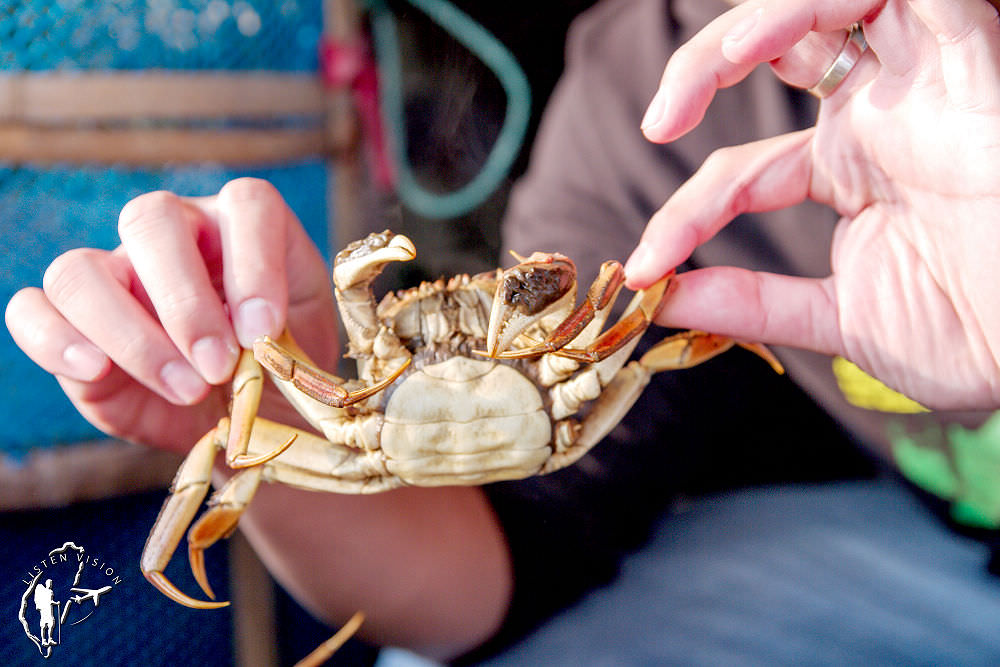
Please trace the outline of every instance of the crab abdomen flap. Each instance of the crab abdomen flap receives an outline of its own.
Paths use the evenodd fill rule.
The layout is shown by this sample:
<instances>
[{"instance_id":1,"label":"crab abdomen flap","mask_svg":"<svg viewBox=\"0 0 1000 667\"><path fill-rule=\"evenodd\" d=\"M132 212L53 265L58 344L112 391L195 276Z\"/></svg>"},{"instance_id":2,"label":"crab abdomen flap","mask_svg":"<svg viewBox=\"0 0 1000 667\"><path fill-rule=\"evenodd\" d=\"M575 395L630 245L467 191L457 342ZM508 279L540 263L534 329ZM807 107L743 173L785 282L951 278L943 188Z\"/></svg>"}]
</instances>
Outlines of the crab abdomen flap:
<instances>
[{"instance_id":1,"label":"crab abdomen flap","mask_svg":"<svg viewBox=\"0 0 1000 667\"><path fill-rule=\"evenodd\" d=\"M443 362L427 366L411 375L396 389L385 408L385 421L381 436L382 449L387 458L387 469L409 482L423 485L440 483L478 483L534 474L549 456L552 426L535 385L515 369L498 363L461 357L453 357ZM457 478L451 482L441 480Z\"/></svg>"}]
</instances>

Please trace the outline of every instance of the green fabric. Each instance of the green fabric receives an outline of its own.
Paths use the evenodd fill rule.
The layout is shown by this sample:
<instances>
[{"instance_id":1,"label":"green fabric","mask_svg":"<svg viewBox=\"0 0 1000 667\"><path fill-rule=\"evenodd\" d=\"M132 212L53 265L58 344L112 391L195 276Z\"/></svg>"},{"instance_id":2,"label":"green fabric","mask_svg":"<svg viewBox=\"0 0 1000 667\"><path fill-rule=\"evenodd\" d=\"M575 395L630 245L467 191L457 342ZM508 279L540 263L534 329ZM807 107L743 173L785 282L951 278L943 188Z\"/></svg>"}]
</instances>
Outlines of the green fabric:
<instances>
[{"instance_id":1,"label":"green fabric","mask_svg":"<svg viewBox=\"0 0 1000 667\"><path fill-rule=\"evenodd\" d=\"M894 458L902 473L917 486L932 494L951 502L950 514L956 522L970 527L991 529L1000 528L1000 411L975 430L952 424L947 429L931 428L919 434L904 433L900 427L892 432Z\"/></svg>"}]
</instances>

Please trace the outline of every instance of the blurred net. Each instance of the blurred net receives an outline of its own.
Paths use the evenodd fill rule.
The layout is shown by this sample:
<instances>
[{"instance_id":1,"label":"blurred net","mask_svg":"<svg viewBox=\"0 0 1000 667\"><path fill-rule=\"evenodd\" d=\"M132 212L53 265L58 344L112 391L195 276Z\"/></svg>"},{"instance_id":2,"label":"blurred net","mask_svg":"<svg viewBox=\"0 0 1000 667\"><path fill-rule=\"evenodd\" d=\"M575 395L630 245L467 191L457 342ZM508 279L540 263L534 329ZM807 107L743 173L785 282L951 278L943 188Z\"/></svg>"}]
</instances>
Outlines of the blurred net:
<instances>
[{"instance_id":1,"label":"blurred net","mask_svg":"<svg viewBox=\"0 0 1000 667\"><path fill-rule=\"evenodd\" d=\"M0 10L0 66L4 69L40 70L61 69L259 69L301 71L315 70L318 39L322 28L322 0L36 0L5 2Z\"/></svg>"},{"instance_id":2,"label":"blurred net","mask_svg":"<svg viewBox=\"0 0 1000 667\"><path fill-rule=\"evenodd\" d=\"M0 8L0 75L115 71L203 71L207 70L313 72L317 67L317 47L323 25L322 0L36 0L28 2L4 2ZM144 192L163 188L186 196L215 193L226 181L245 174L273 181L322 249L327 247L326 163L320 158L250 169L234 169L212 164L136 168L77 165L46 166L5 163L0 156L0 236L5 250L0 256L0 302L5 304L18 288L40 284L44 269L62 251L83 246L111 249L117 245L117 214L128 200ZM15 345L4 328L0 343L0 453L18 459L33 449L65 444L99 436L67 402L54 379L35 366Z\"/></svg>"}]
</instances>

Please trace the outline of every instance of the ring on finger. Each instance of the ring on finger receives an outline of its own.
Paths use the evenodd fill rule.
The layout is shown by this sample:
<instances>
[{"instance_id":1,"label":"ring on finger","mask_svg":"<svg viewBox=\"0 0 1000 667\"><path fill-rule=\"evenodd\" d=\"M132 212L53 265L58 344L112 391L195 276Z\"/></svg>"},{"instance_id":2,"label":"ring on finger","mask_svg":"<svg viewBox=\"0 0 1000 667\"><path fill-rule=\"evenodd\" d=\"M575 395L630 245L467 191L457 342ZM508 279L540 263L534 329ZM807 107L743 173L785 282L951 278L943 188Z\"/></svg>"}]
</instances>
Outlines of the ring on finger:
<instances>
[{"instance_id":1,"label":"ring on finger","mask_svg":"<svg viewBox=\"0 0 1000 667\"><path fill-rule=\"evenodd\" d=\"M867 43L861 25L856 23L850 29L846 40L841 50L833 62L816 84L808 88L808 92L821 99L827 97L835 91L859 61L867 48Z\"/></svg>"}]
</instances>

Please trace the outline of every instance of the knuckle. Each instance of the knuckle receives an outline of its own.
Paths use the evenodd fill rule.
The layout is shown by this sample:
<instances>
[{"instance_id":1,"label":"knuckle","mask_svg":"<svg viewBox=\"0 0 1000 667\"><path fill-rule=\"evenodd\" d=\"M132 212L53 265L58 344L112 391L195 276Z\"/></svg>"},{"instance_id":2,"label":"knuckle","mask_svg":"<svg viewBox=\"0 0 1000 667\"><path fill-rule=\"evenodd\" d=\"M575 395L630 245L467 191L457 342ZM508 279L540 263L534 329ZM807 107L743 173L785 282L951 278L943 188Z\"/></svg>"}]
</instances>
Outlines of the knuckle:
<instances>
[{"instance_id":1,"label":"knuckle","mask_svg":"<svg viewBox=\"0 0 1000 667\"><path fill-rule=\"evenodd\" d=\"M121 360L124 367L131 368L144 368L155 359L159 358L160 347L158 343L147 336L132 335L119 340L116 358Z\"/></svg>"},{"instance_id":2,"label":"knuckle","mask_svg":"<svg viewBox=\"0 0 1000 667\"><path fill-rule=\"evenodd\" d=\"M57 305L67 303L76 297L89 283L89 279L97 269L101 251L87 248L78 248L66 252L55 259L44 272L42 282L44 292L53 303Z\"/></svg>"},{"instance_id":3,"label":"knuckle","mask_svg":"<svg viewBox=\"0 0 1000 667\"><path fill-rule=\"evenodd\" d=\"M738 216L751 211L753 207L754 197L749 186L742 184L735 184L723 210L723 219L727 221L735 219Z\"/></svg>"},{"instance_id":4,"label":"knuckle","mask_svg":"<svg viewBox=\"0 0 1000 667\"><path fill-rule=\"evenodd\" d=\"M702 165L702 169L710 172L715 170L728 163L736 149L734 146L725 146L714 149L707 157Z\"/></svg>"},{"instance_id":5,"label":"knuckle","mask_svg":"<svg viewBox=\"0 0 1000 667\"><path fill-rule=\"evenodd\" d=\"M248 177L244 177L230 181L223 186L219 193L219 200L224 205L240 204L247 202L273 202L281 197L274 185L263 179Z\"/></svg>"},{"instance_id":6,"label":"knuckle","mask_svg":"<svg viewBox=\"0 0 1000 667\"><path fill-rule=\"evenodd\" d=\"M670 57L668 66L670 70L678 72L685 72L702 69L703 57L700 52L703 47L698 43L694 41L686 41L685 43L676 48Z\"/></svg>"},{"instance_id":7,"label":"knuckle","mask_svg":"<svg viewBox=\"0 0 1000 667\"><path fill-rule=\"evenodd\" d=\"M126 204L119 215L118 228L119 235L123 241L140 237L149 230L162 224L174 224L182 219L182 207L180 198L175 194L165 191L156 191L139 196Z\"/></svg>"},{"instance_id":8,"label":"knuckle","mask_svg":"<svg viewBox=\"0 0 1000 667\"><path fill-rule=\"evenodd\" d=\"M5 323L12 336L18 344L22 346L33 343L40 333L44 333L48 328L39 325L39 320L31 316L32 304L45 297L37 287L28 287L20 290L13 295L6 306L4 317Z\"/></svg>"},{"instance_id":9,"label":"knuckle","mask_svg":"<svg viewBox=\"0 0 1000 667\"><path fill-rule=\"evenodd\" d=\"M184 290L172 292L163 296L157 306L157 311L162 321L173 324L187 323L191 324L204 322L205 302L201 296L193 291Z\"/></svg>"},{"instance_id":10,"label":"knuckle","mask_svg":"<svg viewBox=\"0 0 1000 667\"><path fill-rule=\"evenodd\" d=\"M8 302L5 311L5 320L10 327L10 323L18 319L27 309L28 305L34 294L37 294L37 288L31 287L21 289L14 293Z\"/></svg>"}]
</instances>

